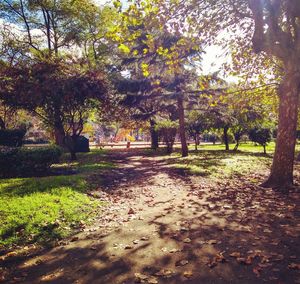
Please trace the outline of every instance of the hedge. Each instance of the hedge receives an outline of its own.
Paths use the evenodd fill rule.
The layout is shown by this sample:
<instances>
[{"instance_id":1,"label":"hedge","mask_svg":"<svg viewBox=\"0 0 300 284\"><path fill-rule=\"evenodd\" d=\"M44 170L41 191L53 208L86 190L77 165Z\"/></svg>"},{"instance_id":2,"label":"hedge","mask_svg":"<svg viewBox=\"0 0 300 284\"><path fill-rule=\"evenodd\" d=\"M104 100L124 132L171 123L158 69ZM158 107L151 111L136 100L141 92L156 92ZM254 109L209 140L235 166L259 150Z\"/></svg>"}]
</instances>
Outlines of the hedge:
<instances>
[{"instance_id":1,"label":"hedge","mask_svg":"<svg viewBox=\"0 0 300 284\"><path fill-rule=\"evenodd\" d=\"M24 148L0 147L0 177L21 177L38 175L42 175L49 171L51 165L58 162L62 152L60 148L56 146L48 146L44 147L32 149Z\"/></svg>"},{"instance_id":2,"label":"hedge","mask_svg":"<svg viewBox=\"0 0 300 284\"><path fill-rule=\"evenodd\" d=\"M23 139L26 133L26 130L24 129L1 129L0 132L0 145L4 146L13 147L18 147L22 146L23 142Z\"/></svg>"}]
</instances>

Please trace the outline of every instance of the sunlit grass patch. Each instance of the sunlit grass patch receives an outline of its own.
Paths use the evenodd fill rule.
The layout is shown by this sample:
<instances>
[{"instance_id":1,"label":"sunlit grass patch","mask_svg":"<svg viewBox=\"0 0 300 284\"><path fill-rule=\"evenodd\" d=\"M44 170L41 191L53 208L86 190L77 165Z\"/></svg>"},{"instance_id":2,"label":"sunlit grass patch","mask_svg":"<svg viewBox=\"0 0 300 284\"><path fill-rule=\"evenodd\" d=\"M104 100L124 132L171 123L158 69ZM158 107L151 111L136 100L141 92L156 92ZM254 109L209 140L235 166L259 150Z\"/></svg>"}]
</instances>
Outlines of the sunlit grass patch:
<instances>
[{"instance_id":1,"label":"sunlit grass patch","mask_svg":"<svg viewBox=\"0 0 300 284\"><path fill-rule=\"evenodd\" d=\"M109 162L95 162L97 163L83 164L79 165L78 167L81 172L88 171L102 170L107 169L111 169L115 167L113 163Z\"/></svg>"},{"instance_id":2,"label":"sunlit grass patch","mask_svg":"<svg viewBox=\"0 0 300 284\"><path fill-rule=\"evenodd\" d=\"M102 150L95 153L80 154L77 162L73 163L63 160L61 164L54 165L54 170L66 170L75 169L76 174L29 178L20 178L4 179L0 180L0 248L7 248L12 245L32 243L36 242L40 243L47 244L72 234L79 226L82 222L89 223L92 219L96 212L104 203L89 196L85 193L96 185L89 183L89 175L115 167L112 163L103 161ZM101 179L96 180L100 185Z\"/></svg>"},{"instance_id":3,"label":"sunlit grass patch","mask_svg":"<svg viewBox=\"0 0 300 284\"><path fill-rule=\"evenodd\" d=\"M184 170L189 174L204 176L216 179L229 178L236 176L237 177L251 174L263 170L267 170L270 166L272 161L271 157L257 151L257 146L251 145L246 145L239 151L224 151L224 145L202 145L199 151L191 151L188 157L185 158L181 158L179 153L174 153L170 158L170 162L173 167Z\"/></svg>"}]
</instances>

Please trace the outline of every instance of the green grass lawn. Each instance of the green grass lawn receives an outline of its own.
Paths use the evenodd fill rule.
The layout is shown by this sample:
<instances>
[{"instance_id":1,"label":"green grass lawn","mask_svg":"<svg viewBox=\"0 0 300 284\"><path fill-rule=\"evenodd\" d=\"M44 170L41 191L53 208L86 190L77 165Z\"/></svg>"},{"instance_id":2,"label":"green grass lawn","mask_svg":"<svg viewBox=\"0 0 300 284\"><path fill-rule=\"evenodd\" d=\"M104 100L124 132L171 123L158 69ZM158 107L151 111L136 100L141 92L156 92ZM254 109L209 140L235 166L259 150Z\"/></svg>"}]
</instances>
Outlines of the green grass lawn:
<instances>
[{"instance_id":1,"label":"green grass lawn","mask_svg":"<svg viewBox=\"0 0 300 284\"><path fill-rule=\"evenodd\" d=\"M263 153L263 147L259 145L255 145L255 144L251 142L246 142L248 143L241 143L238 148L238 151L248 152ZM225 150L225 145L223 144L215 144L217 145L209 144L201 144L198 146L198 150L202 150L200 149L207 150ZM268 144L266 148L267 153L271 154L274 152L275 148L275 144L276 143L272 142ZM235 144L229 144L230 150L234 149ZM195 146L194 145L190 145L189 148L190 150L194 150L195 148Z\"/></svg>"},{"instance_id":2,"label":"green grass lawn","mask_svg":"<svg viewBox=\"0 0 300 284\"><path fill-rule=\"evenodd\" d=\"M61 164L54 165L54 170L73 169L77 174L27 178L0 179L0 248L7 248L12 245L38 242L39 243L48 244L71 234L81 226L83 222L88 223L99 208L104 205L100 201L90 198L86 193L87 190L99 185L91 182L89 178L95 171L107 170L115 166L111 163L102 161L105 152L97 150L86 154L78 154L78 162L74 163L67 163L67 156L63 156Z\"/></svg>"},{"instance_id":3,"label":"green grass lawn","mask_svg":"<svg viewBox=\"0 0 300 284\"><path fill-rule=\"evenodd\" d=\"M267 147L267 155L263 155L263 147L254 145L253 143L244 143L240 145L238 151L225 151L225 145L221 144L211 145L213 144L203 144L198 147L198 151L194 151L194 145L189 146L190 151L189 156L185 158L181 158L179 153L175 153L171 156L176 159L171 162L175 168L181 169L191 174L207 177L217 180L227 178L240 177L261 172L268 172L272 162L272 158L275 148L275 143L271 142ZM230 149L233 149L235 144L230 144Z\"/></svg>"}]
</instances>

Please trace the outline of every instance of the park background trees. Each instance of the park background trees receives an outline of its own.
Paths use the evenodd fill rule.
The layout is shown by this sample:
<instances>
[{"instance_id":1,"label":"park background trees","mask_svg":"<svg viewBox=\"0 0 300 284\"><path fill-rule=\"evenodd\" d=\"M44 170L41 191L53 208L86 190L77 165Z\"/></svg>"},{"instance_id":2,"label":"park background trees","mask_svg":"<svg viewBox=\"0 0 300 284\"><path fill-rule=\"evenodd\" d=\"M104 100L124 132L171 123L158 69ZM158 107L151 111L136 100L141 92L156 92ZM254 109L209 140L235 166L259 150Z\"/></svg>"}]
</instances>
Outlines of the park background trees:
<instances>
[{"instance_id":1,"label":"park background trees","mask_svg":"<svg viewBox=\"0 0 300 284\"><path fill-rule=\"evenodd\" d=\"M1 64L4 68L29 65L33 66L37 62L63 60L67 63L74 64L84 73L88 70L99 70L111 80L115 88L114 93L117 103L125 102L130 108L129 97L136 98L130 102L133 116L147 117L153 138L153 148L157 147L156 118L161 113L169 113L173 119L179 121L179 131L182 147L182 156L189 154L186 140L186 113L196 110L191 104L195 97L202 97L206 94L218 96L222 93L230 93L230 88L220 85L212 91L210 85L201 84L201 61L206 49L213 44L221 45L230 58L223 67L224 73L238 76L240 80L236 83L232 102L215 99L212 116L215 121L215 128L222 128L227 151L228 147L228 131L234 133L237 147L241 135L254 126L249 124L262 118L262 114L257 112L257 106L239 104L238 94L246 93L250 100L259 101L270 113L269 106L279 104L279 113L276 150L271 174L266 186L284 186L292 183L298 109L299 77L299 11L296 0L290 1L261 1L257 0L223 1L151 1L145 0L129 2L124 8L121 1L114 1L113 6L100 7L89 1L75 1L61 0L57 1L1 0L1 34L2 42L0 52ZM125 80L143 87L134 91L123 86L123 92L119 88ZM58 122L54 127L57 138L63 131ZM231 106L244 107L249 110L240 111ZM205 107L210 106L211 102L205 101ZM268 113L264 113L263 117L268 119Z\"/></svg>"}]
</instances>

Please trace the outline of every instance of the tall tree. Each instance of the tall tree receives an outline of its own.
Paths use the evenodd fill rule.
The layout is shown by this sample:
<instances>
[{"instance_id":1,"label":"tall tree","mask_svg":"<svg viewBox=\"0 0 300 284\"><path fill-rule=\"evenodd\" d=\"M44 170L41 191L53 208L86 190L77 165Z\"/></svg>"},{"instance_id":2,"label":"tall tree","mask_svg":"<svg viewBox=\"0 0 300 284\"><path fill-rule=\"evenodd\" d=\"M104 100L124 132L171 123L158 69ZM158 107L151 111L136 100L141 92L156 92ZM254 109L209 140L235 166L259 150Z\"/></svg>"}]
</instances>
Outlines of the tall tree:
<instances>
[{"instance_id":1,"label":"tall tree","mask_svg":"<svg viewBox=\"0 0 300 284\"><path fill-rule=\"evenodd\" d=\"M227 0L221 1L197 0L175 2L171 1L169 5L177 6L182 22L189 22L186 29L198 28L198 36L204 39L208 45L216 41L222 32L226 31L227 35L222 37L225 51L232 53L233 59L232 63L239 67L235 74L246 70L247 81L263 77L265 81L276 80L275 75L281 80L278 90L279 100L279 114L278 135L276 141L276 147L270 176L263 186L270 187L277 187L285 189L293 184L293 174L296 134L300 81L299 63L300 53L300 8L298 0Z\"/></svg>"},{"instance_id":2,"label":"tall tree","mask_svg":"<svg viewBox=\"0 0 300 284\"><path fill-rule=\"evenodd\" d=\"M286 187L293 184L293 171L295 151L296 135L299 103L300 85L300 9L299 1L295 0L279 0L271 1L249 0L248 3L251 10L255 26L253 37L253 48L256 53L264 52L270 56L274 56L282 62L284 73L283 79L279 88L279 121L275 152L270 176L263 185L267 187Z\"/></svg>"},{"instance_id":3,"label":"tall tree","mask_svg":"<svg viewBox=\"0 0 300 284\"><path fill-rule=\"evenodd\" d=\"M174 21L174 17L170 16L162 17L161 12L166 9L162 1L137 1L133 3L121 14L122 20L121 24L113 29L110 33L110 38L118 44L119 49L126 57L125 59L127 71L129 70L131 78L135 79L148 78L152 83L152 88L151 93L156 95L160 93L161 97L167 97L172 95L172 99L176 101L179 120L179 130L182 147L182 156L188 156L188 150L186 140L184 116L184 91L182 88L183 80L186 67L197 61L195 57L200 58L201 51L198 40L194 37L187 33L183 34L180 30L180 26ZM115 1L115 5L119 7L121 5L120 1Z\"/></svg>"}]
</instances>

